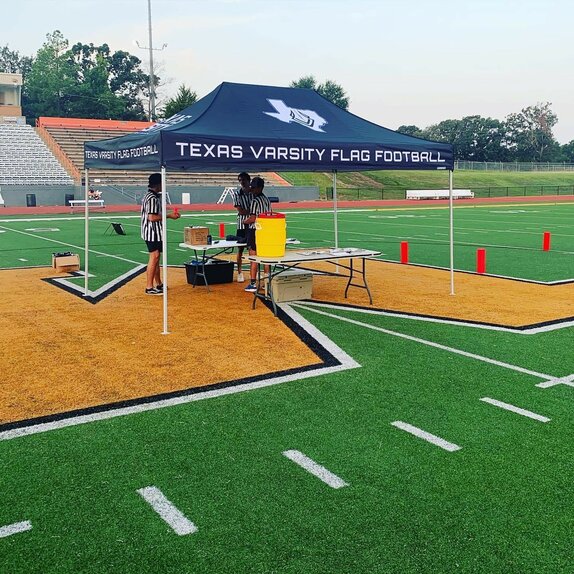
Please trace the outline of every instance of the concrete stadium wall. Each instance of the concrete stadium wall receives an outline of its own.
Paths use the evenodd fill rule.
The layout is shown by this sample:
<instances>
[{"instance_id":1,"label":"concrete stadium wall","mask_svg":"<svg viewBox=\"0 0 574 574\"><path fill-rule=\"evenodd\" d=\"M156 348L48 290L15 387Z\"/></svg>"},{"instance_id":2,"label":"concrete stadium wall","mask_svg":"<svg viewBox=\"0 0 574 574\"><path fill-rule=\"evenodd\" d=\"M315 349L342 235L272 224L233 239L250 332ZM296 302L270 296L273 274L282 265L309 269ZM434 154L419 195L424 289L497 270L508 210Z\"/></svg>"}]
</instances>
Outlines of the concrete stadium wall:
<instances>
[{"instance_id":1,"label":"concrete stadium wall","mask_svg":"<svg viewBox=\"0 0 574 574\"><path fill-rule=\"evenodd\" d=\"M0 192L7 207L27 206L27 195L33 195L37 206L65 205L66 195L73 195L75 199L83 199L85 190L80 186L4 185L0 185ZM174 186L167 189L172 203L178 204L182 202L182 194L189 193L190 204L209 203L216 204L223 191L223 187L183 186ZM312 186L307 187L299 186L270 186L265 188L265 195L278 197L280 202L292 202L319 199L319 188ZM114 189L104 186L93 186L102 192L102 197L108 205L125 205L138 203L146 190L140 186L126 187L121 188L125 195ZM224 203L231 204L231 200L228 196Z\"/></svg>"}]
</instances>

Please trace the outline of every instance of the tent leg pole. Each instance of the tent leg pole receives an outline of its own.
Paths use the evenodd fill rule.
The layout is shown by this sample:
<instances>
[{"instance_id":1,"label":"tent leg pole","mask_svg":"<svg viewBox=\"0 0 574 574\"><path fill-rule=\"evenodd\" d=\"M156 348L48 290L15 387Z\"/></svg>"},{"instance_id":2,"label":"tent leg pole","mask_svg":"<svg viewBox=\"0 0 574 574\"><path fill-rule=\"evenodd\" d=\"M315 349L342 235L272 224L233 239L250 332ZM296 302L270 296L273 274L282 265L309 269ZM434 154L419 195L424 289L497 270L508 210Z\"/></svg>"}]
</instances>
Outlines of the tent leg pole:
<instances>
[{"instance_id":1,"label":"tent leg pole","mask_svg":"<svg viewBox=\"0 0 574 574\"><path fill-rule=\"evenodd\" d=\"M454 239L453 216L453 170L449 170L449 240L450 262L450 294L453 295L455 294L454 278Z\"/></svg>"},{"instance_id":2,"label":"tent leg pole","mask_svg":"<svg viewBox=\"0 0 574 574\"><path fill-rule=\"evenodd\" d=\"M85 216L85 237L84 241L85 245L84 262L84 296L87 297L89 292L89 206L88 202L89 196L89 169L86 167L84 178L84 192L85 208L84 212Z\"/></svg>"},{"instance_id":3,"label":"tent leg pole","mask_svg":"<svg viewBox=\"0 0 574 574\"><path fill-rule=\"evenodd\" d=\"M167 215L166 211L167 207L166 171L165 166L162 166L161 170L162 190L162 243L163 247L162 254L163 276L162 280L164 288L163 289L163 329L162 334L169 334L168 327L168 301L167 297L168 287L167 256L167 250L168 246L167 241Z\"/></svg>"},{"instance_id":4,"label":"tent leg pole","mask_svg":"<svg viewBox=\"0 0 574 574\"><path fill-rule=\"evenodd\" d=\"M334 221L335 248L338 248L338 223L337 200L337 170L334 169L332 173L333 175L333 199Z\"/></svg>"}]
</instances>

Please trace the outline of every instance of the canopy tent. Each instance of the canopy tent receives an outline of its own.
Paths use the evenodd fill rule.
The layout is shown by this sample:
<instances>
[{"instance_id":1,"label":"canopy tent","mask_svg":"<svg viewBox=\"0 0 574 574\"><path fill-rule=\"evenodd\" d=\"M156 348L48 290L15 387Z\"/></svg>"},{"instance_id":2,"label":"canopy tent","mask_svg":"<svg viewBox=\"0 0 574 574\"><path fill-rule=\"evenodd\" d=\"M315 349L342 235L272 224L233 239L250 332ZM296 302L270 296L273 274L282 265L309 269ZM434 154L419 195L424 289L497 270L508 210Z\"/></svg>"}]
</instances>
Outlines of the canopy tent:
<instances>
[{"instance_id":1,"label":"canopy tent","mask_svg":"<svg viewBox=\"0 0 574 574\"><path fill-rule=\"evenodd\" d=\"M164 244L166 248L166 171L214 172L265 171L333 171L335 234L337 239L336 171L369 170L448 170L451 213L451 278L453 269L452 260L452 172L454 165L452 146L405 135L377 125L340 108L310 89L274 87L231 83L224 82L209 94L181 112L144 130L116 138L84 143L86 200L90 168L161 171L163 176L163 216ZM88 210L86 201L86 289L87 293ZM167 298L164 294L164 332L167 332ZM167 255L164 247L164 275L167 270Z\"/></svg>"}]
</instances>

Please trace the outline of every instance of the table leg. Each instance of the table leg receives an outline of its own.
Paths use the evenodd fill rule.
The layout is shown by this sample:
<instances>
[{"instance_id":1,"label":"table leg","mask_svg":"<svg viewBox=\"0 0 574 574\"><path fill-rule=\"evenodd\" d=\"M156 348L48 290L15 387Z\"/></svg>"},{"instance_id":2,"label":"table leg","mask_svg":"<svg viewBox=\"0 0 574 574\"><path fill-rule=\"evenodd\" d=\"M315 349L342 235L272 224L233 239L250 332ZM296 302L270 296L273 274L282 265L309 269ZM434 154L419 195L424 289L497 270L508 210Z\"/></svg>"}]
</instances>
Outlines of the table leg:
<instances>
[{"instance_id":1,"label":"table leg","mask_svg":"<svg viewBox=\"0 0 574 574\"><path fill-rule=\"evenodd\" d=\"M361 270L357 270L353 265L353 259L349 259L349 278L345 290L344 297L347 298L348 290L350 286L355 286L366 289L369 297L370 304L373 304L372 300L372 296L366 279L366 259L361 257L362 265ZM362 284L352 283L356 273L360 275L362 279Z\"/></svg>"}]
</instances>

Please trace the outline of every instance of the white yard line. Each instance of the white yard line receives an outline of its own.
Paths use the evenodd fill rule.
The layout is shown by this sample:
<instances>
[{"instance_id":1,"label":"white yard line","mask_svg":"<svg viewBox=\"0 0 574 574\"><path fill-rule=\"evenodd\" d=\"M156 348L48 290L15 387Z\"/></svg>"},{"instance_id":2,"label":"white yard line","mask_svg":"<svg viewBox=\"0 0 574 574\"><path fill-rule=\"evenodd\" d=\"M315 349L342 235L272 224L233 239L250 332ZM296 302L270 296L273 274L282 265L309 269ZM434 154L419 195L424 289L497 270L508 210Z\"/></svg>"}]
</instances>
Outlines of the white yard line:
<instances>
[{"instance_id":1,"label":"white yard line","mask_svg":"<svg viewBox=\"0 0 574 574\"><path fill-rule=\"evenodd\" d=\"M520 330L513 328L469 322L460 320L454 320L424 316L413 315L406 313L363 308L354 308L351 310L355 313L371 315L385 316L409 320L435 323L493 331L499 331L513 333L520 335L530 335L564 328L574 326L574 321L567 321L550 325L546 325L539 327L534 327ZM345 310L345 308L335 304L321 303L306 300L304 304L294 302L290 303L292 306L302 308L314 307L337 310Z\"/></svg>"},{"instance_id":2,"label":"white yard line","mask_svg":"<svg viewBox=\"0 0 574 574\"><path fill-rule=\"evenodd\" d=\"M32 525L30 521L23 521L21 522L15 523L1 527L0 528L0 538L4 538L15 534L27 531L32 529Z\"/></svg>"},{"instance_id":3,"label":"white yard line","mask_svg":"<svg viewBox=\"0 0 574 574\"><path fill-rule=\"evenodd\" d=\"M461 449L462 447L447 441L433 434L427 432L408 423L401 421L395 421L390 424L396 427L439 447L450 452L453 452Z\"/></svg>"},{"instance_id":4,"label":"white yard line","mask_svg":"<svg viewBox=\"0 0 574 574\"><path fill-rule=\"evenodd\" d=\"M85 250L85 247L63 242L61 241L44 237L18 230L8 227L3 227L3 229L41 240L49 242L54 243L79 250ZM91 249L88 252L99 255L104 255L108 257L140 265L142 263L125 258ZM148 254L147 252L144 253Z\"/></svg>"},{"instance_id":5,"label":"white yard line","mask_svg":"<svg viewBox=\"0 0 574 574\"><path fill-rule=\"evenodd\" d=\"M379 332L442 350L498 366L547 380L555 379L555 377L527 369L514 365L451 347L420 338L393 331L344 317L318 310L318 309L301 305L296 306L304 308L312 312Z\"/></svg>"},{"instance_id":6,"label":"white yard line","mask_svg":"<svg viewBox=\"0 0 574 574\"><path fill-rule=\"evenodd\" d=\"M558 385L562 384L568 386L574 387L574 374L564 377L560 377L539 383L536 386L540 388L549 388Z\"/></svg>"},{"instance_id":7,"label":"white yard line","mask_svg":"<svg viewBox=\"0 0 574 574\"><path fill-rule=\"evenodd\" d=\"M533 412L515 406L489 397L484 397L479 400L498 407L532 419L537 420L541 422L549 422L551 419Z\"/></svg>"},{"instance_id":8,"label":"white yard line","mask_svg":"<svg viewBox=\"0 0 574 574\"><path fill-rule=\"evenodd\" d=\"M342 488L350 485L342 479L297 450L288 450L281 453L286 457L316 477L329 486L335 489Z\"/></svg>"},{"instance_id":9,"label":"white yard line","mask_svg":"<svg viewBox=\"0 0 574 574\"><path fill-rule=\"evenodd\" d=\"M180 536L196 533L198 529L195 524L188 519L182 512L173 505L157 487L153 486L142 488L137 491L150 505L157 514Z\"/></svg>"}]
</instances>

